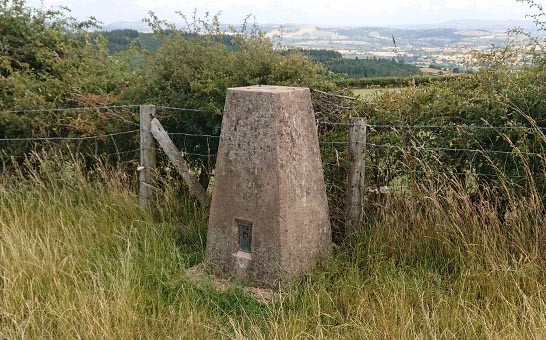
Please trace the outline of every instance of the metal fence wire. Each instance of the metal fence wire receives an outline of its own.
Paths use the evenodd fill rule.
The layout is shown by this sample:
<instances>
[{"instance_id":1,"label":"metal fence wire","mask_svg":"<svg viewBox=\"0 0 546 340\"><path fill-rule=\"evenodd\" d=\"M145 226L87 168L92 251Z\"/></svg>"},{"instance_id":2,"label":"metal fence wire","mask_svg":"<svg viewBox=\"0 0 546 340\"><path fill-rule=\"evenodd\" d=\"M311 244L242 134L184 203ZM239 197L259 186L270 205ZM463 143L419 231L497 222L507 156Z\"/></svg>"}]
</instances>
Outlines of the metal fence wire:
<instances>
[{"instance_id":1,"label":"metal fence wire","mask_svg":"<svg viewBox=\"0 0 546 340\"><path fill-rule=\"evenodd\" d=\"M404 193L411 181L423 178L454 176L468 182L493 181L501 179L510 181L517 185L531 180L544 189L545 184L546 142L544 135L546 127L532 126L440 125L366 124L366 140L349 140L348 131L354 125L350 122L331 122L317 120L319 139L325 179L332 215L340 217L344 215L348 171L351 161L348 150L351 143L362 143L365 147L365 174L367 193L374 195L381 192ZM38 135L21 136L7 128L5 123L0 124L0 159L4 173L10 170L10 163L23 161L34 153L50 150L79 154L85 157L103 157L115 162L133 162L137 166L140 149L139 136L138 105L107 105L103 106L53 109L14 110L0 111L0 118L10 115L14 117L48 115L63 115L55 117L71 117L93 115L101 118L107 126L101 128L101 133L86 133L82 128L68 127ZM205 112L191 108L156 106L156 114L169 132L170 137L184 158L194 167L209 177L213 177L217 150L220 139L221 114L214 112ZM537 141L533 148L519 146L511 141L509 134L515 133L519 136L535 136ZM185 119L189 115L197 115L204 117L201 127L190 125ZM158 164L168 167L168 159L157 149ZM483 132L498 137L494 140L483 138ZM449 140L455 130L457 135Z\"/></svg>"}]
</instances>

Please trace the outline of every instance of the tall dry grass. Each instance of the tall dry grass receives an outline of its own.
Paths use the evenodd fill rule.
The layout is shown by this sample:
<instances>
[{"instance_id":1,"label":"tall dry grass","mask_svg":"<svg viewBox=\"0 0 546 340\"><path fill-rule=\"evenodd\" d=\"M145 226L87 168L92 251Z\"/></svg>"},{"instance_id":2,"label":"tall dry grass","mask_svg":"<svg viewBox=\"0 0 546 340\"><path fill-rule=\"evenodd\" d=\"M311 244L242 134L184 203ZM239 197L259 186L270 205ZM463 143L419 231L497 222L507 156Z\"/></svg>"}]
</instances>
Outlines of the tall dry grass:
<instances>
[{"instance_id":1,"label":"tall dry grass","mask_svg":"<svg viewBox=\"0 0 546 340\"><path fill-rule=\"evenodd\" d=\"M150 212L138 208L132 173L104 164L85 169L76 159L35 155L34 161L17 169L16 174L0 176L0 338L5 339L442 339L546 339L546 222L543 201L534 193L511 195L501 210L495 199L502 185L469 195L464 184L454 178L424 180L412 186L411 199L393 196L389 206L367 220L362 233L353 243L336 246L333 255L270 303L259 303L238 287L219 293L210 284L192 284L185 271L203 259L207 213L185 195L177 180L168 177L158 184L156 208Z\"/></svg>"}]
</instances>

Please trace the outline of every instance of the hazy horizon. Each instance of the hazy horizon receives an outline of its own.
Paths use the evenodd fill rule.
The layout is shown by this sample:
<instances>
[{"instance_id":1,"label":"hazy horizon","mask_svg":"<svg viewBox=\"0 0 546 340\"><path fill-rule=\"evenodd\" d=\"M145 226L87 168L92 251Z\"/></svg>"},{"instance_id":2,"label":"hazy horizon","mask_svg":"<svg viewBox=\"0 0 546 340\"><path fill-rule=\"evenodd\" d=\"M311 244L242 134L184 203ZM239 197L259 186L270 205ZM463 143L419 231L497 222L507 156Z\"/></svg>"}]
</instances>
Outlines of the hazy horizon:
<instances>
[{"instance_id":1,"label":"hazy horizon","mask_svg":"<svg viewBox=\"0 0 546 340\"><path fill-rule=\"evenodd\" d=\"M513 0L443 0L396 0L372 1L340 0L335 2L320 0L263 0L259 1L251 0L191 0L181 2L177 0L128 0L110 1L102 0L83 2L75 0L28 0L27 4L32 7L66 6L71 9L71 14L79 19L84 19L93 16L104 24L108 24L125 21L130 22L140 21L147 16L149 11L153 11L159 18L173 22L177 22L183 19L174 12L179 11L190 17L195 9L201 18L207 12L214 14L220 13L220 22L234 24L242 23L247 15L252 14L259 24L290 24L336 26L398 26L431 25L456 20L519 21L526 21L525 15L533 13L527 6ZM537 3L544 4L546 0L542 0Z\"/></svg>"}]
</instances>

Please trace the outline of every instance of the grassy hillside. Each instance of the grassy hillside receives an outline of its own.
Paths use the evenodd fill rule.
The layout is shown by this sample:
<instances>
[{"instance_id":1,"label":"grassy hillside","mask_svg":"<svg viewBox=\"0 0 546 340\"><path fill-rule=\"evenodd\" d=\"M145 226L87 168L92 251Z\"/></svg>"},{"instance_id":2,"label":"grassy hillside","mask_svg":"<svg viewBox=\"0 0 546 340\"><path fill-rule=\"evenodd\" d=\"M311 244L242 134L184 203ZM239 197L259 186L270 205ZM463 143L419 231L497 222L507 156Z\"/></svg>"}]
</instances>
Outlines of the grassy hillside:
<instances>
[{"instance_id":1,"label":"grassy hillside","mask_svg":"<svg viewBox=\"0 0 546 340\"><path fill-rule=\"evenodd\" d=\"M513 198L511 214L501 216L485 201L477 205L460 193L459 184L453 181L441 196L423 182L421 194L410 201L392 201L390 207L367 221L363 234L351 244L338 245L333 255L312 272L268 303L260 303L239 288L220 293L208 284L194 284L188 278L187 269L203 260L206 212L185 197L177 182L167 179L161 186L159 202L153 214L139 209L129 175L119 169L100 166L84 174L72 161L42 160L34 170L22 169L17 177L2 177L0 189L0 316L0 334L6 339L284 339L426 339L508 339L541 338L546 325L545 217L540 203L529 198Z\"/></svg>"}]
</instances>

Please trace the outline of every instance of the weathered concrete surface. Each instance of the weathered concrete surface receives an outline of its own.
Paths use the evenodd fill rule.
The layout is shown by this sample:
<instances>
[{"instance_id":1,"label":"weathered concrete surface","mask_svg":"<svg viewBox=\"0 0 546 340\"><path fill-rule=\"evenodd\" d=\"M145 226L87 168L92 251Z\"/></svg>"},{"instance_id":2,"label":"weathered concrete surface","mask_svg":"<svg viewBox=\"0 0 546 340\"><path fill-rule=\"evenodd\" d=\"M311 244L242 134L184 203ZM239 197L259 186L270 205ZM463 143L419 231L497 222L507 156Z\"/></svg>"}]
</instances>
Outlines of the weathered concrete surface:
<instances>
[{"instance_id":1,"label":"weathered concrete surface","mask_svg":"<svg viewBox=\"0 0 546 340\"><path fill-rule=\"evenodd\" d=\"M316 126L308 88L265 86L254 86L228 89L225 107L208 228L206 258L208 264L214 274L223 277L233 277L247 284L262 287L276 287L280 284L287 284L331 250L331 233L328 215L328 208ZM241 251L239 241L239 223L252 224L251 251Z\"/></svg>"}]
</instances>

